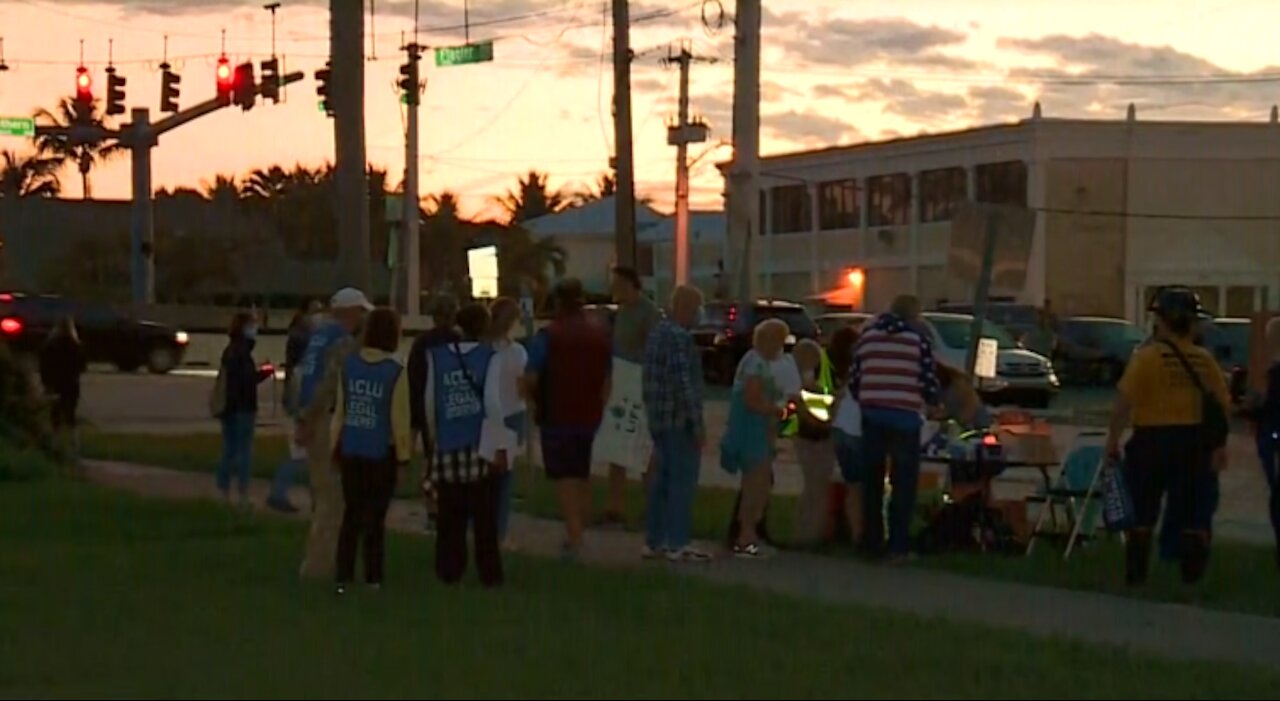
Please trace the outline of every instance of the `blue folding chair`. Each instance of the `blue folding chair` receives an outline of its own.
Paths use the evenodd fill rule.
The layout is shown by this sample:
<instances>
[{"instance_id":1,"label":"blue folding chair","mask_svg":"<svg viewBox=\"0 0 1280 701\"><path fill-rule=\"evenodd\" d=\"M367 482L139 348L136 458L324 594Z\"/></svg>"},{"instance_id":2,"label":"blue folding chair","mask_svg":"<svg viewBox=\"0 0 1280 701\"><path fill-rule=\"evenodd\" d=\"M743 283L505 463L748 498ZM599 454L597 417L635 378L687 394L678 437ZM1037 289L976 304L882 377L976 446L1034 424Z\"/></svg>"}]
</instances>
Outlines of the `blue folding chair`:
<instances>
[{"instance_id":1,"label":"blue folding chair","mask_svg":"<svg viewBox=\"0 0 1280 701\"><path fill-rule=\"evenodd\" d=\"M1061 535L1058 509L1064 506L1069 527L1063 558L1069 558L1078 541L1094 537L1102 512L1101 475L1106 463L1105 446L1105 432L1086 431L1077 436L1057 478L1048 489L1035 496L1028 498L1028 502L1044 504L1042 508L1028 543L1027 554L1031 554L1038 537L1049 534L1044 528L1046 520L1052 520L1054 534Z\"/></svg>"}]
</instances>

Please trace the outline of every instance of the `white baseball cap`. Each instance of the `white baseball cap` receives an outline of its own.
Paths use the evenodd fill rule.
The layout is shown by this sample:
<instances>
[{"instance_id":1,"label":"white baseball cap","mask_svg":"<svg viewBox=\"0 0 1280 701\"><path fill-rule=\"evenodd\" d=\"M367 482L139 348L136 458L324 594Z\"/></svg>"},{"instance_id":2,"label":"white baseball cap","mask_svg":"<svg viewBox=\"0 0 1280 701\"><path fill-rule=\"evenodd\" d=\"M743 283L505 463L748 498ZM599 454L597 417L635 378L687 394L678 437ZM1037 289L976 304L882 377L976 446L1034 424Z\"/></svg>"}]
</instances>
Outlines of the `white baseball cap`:
<instances>
[{"instance_id":1,"label":"white baseball cap","mask_svg":"<svg viewBox=\"0 0 1280 701\"><path fill-rule=\"evenodd\" d=\"M370 303L364 293L358 289L349 287L338 290L332 297L330 301L330 307L334 309L343 309L360 308L366 310L370 310L374 309L374 305Z\"/></svg>"}]
</instances>

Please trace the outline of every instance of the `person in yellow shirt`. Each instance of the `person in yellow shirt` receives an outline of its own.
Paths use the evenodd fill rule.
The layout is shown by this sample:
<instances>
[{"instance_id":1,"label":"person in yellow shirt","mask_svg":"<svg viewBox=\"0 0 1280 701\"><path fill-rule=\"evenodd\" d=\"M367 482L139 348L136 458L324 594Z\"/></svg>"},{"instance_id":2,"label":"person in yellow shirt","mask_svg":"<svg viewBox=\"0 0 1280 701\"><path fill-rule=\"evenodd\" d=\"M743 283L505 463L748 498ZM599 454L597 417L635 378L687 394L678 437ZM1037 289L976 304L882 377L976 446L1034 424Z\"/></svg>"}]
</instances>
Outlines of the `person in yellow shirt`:
<instances>
[{"instance_id":1,"label":"person in yellow shirt","mask_svg":"<svg viewBox=\"0 0 1280 701\"><path fill-rule=\"evenodd\" d=\"M1127 538L1126 577L1129 585L1140 585L1146 582L1152 544L1152 534L1163 509L1166 520L1183 526L1180 556L1183 581L1190 584L1199 581L1208 565L1211 528L1216 502L1218 472L1225 467L1225 448L1215 430L1212 403L1216 402L1223 418L1230 405L1228 387L1212 354L1192 342L1201 303L1194 291L1184 287L1167 287L1159 291L1148 309L1156 317L1156 333L1153 342L1136 350L1117 388L1118 395L1112 415L1106 448L1108 456L1120 457L1120 438L1129 424L1134 430L1124 448L1124 477L1134 503L1136 523Z\"/></svg>"},{"instance_id":2,"label":"person in yellow shirt","mask_svg":"<svg viewBox=\"0 0 1280 701\"><path fill-rule=\"evenodd\" d=\"M358 542L363 539L366 582L375 590L382 586L385 554L385 521L400 470L410 462L412 446L409 385L403 365L394 356L400 341L400 319L394 310L379 307L368 315L362 349L343 360L337 391L337 401L331 429L333 456L340 469L343 496L345 505L336 551L337 593L342 595L353 579Z\"/></svg>"}]
</instances>

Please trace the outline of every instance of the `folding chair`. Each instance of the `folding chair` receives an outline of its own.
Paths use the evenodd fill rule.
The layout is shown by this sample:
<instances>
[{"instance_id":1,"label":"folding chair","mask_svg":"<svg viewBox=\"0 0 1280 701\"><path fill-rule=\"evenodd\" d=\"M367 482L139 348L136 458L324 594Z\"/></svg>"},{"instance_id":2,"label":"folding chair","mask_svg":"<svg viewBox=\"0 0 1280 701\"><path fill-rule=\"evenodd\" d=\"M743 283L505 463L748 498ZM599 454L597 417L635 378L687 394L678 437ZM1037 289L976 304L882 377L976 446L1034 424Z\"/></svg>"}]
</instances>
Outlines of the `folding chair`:
<instances>
[{"instance_id":1,"label":"folding chair","mask_svg":"<svg viewBox=\"0 0 1280 701\"><path fill-rule=\"evenodd\" d=\"M1101 475L1106 462L1104 442L1106 433L1086 430L1077 436L1056 481L1043 493L1028 498L1027 502L1043 504L1028 544L1027 555L1032 553L1037 537L1051 535L1043 529L1047 519L1052 520L1055 535L1063 535L1059 525L1058 508L1064 506L1069 527L1064 553L1064 560L1069 558L1079 540L1093 537L1101 512L1102 501L1101 486Z\"/></svg>"}]
</instances>

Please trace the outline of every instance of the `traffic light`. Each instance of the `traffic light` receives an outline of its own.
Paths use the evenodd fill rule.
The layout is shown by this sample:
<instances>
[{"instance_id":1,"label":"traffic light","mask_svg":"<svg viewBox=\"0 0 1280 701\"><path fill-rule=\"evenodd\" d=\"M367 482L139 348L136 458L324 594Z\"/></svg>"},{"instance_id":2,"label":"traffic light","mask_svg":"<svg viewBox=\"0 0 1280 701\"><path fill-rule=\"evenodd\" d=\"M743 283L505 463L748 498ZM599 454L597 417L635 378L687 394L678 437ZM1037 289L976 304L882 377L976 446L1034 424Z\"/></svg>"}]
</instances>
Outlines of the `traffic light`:
<instances>
[{"instance_id":1,"label":"traffic light","mask_svg":"<svg viewBox=\"0 0 1280 701\"><path fill-rule=\"evenodd\" d=\"M88 71L83 65L76 69L75 88L76 86L76 101L86 107L92 104L93 100L92 87L92 78Z\"/></svg>"},{"instance_id":2,"label":"traffic light","mask_svg":"<svg viewBox=\"0 0 1280 701\"><path fill-rule=\"evenodd\" d=\"M257 86L255 80L254 66L252 62L248 62L238 65L235 70L233 81L234 103L247 112L255 106L257 94L256 95Z\"/></svg>"},{"instance_id":3,"label":"traffic light","mask_svg":"<svg viewBox=\"0 0 1280 701\"><path fill-rule=\"evenodd\" d=\"M265 60L261 62L261 69L262 95L265 100L269 99L274 103L278 103L280 95L280 86L279 59L273 56L272 58Z\"/></svg>"},{"instance_id":4,"label":"traffic light","mask_svg":"<svg viewBox=\"0 0 1280 701\"><path fill-rule=\"evenodd\" d=\"M232 99L232 95L234 76L233 71L226 56L222 56L218 60L216 68L217 98L224 104L230 104Z\"/></svg>"},{"instance_id":5,"label":"traffic light","mask_svg":"<svg viewBox=\"0 0 1280 701\"><path fill-rule=\"evenodd\" d=\"M405 104L415 104L417 96L417 82L414 61L412 58L400 67L400 77L398 85L401 92L402 100Z\"/></svg>"},{"instance_id":6,"label":"traffic light","mask_svg":"<svg viewBox=\"0 0 1280 701\"><path fill-rule=\"evenodd\" d=\"M125 99L125 87L127 82L124 77L117 75L114 67L107 67L107 90L105 114L111 116L124 114L126 109L123 103Z\"/></svg>"},{"instance_id":7,"label":"traffic light","mask_svg":"<svg viewBox=\"0 0 1280 701\"><path fill-rule=\"evenodd\" d=\"M171 71L167 65L163 69L162 80L161 111L173 113L179 110L178 104L181 76Z\"/></svg>"},{"instance_id":8,"label":"traffic light","mask_svg":"<svg viewBox=\"0 0 1280 701\"><path fill-rule=\"evenodd\" d=\"M314 75L317 82L316 92L320 100L319 105L321 110L329 116L333 114L329 100L329 82L331 78L331 62L326 62L325 67L316 71Z\"/></svg>"}]
</instances>

